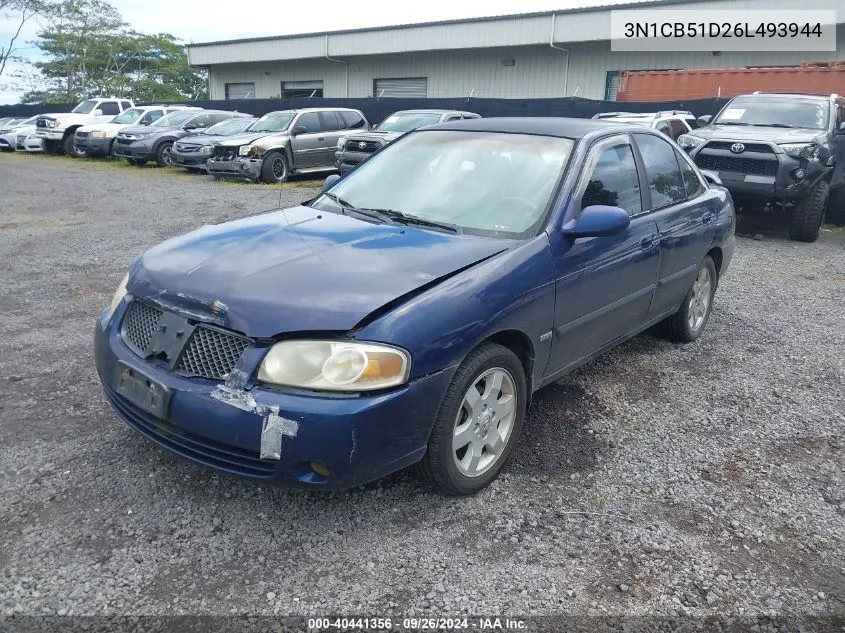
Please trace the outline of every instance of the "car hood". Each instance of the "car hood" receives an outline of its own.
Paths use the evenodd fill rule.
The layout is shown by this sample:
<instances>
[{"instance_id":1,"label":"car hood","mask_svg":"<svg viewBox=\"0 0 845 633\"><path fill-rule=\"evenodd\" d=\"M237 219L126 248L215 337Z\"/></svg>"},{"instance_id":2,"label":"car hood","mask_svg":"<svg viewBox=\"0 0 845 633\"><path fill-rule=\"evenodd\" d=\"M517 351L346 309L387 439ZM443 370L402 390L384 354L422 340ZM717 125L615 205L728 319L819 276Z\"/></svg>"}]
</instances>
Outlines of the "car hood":
<instances>
[{"instance_id":1,"label":"car hood","mask_svg":"<svg viewBox=\"0 0 845 633\"><path fill-rule=\"evenodd\" d=\"M237 147L250 144L257 140L268 137L286 138L288 136L286 132L274 132L270 133L266 132L260 132L254 133L249 132L233 136L229 136L225 138L221 145L232 147Z\"/></svg>"},{"instance_id":2,"label":"car hood","mask_svg":"<svg viewBox=\"0 0 845 633\"><path fill-rule=\"evenodd\" d=\"M348 137L348 141L362 141L371 140L391 142L403 135L403 132L389 132L369 131L353 134Z\"/></svg>"},{"instance_id":3,"label":"car hood","mask_svg":"<svg viewBox=\"0 0 845 633\"><path fill-rule=\"evenodd\" d=\"M821 130L805 129L791 129L772 127L754 126L721 125L717 124L696 129L691 132L692 135L709 140L713 139L745 141L751 142L757 141L781 143L798 142L810 142L825 132Z\"/></svg>"},{"instance_id":4,"label":"car hood","mask_svg":"<svg viewBox=\"0 0 845 633\"><path fill-rule=\"evenodd\" d=\"M209 135L197 134L195 135L191 135L181 139L180 143L202 145L209 145L222 142L232 137L231 136L223 135Z\"/></svg>"},{"instance_id":5,"label":"car hood","mask_svg":"<svg viewBox=\"0 0 845 633\"><path fill-rule=\"evenodd\" d=\"M347 216L300 206L201 228L169 240L144 252L132 266L128 291L187 313L210 315L224 313L218 323L256 337L271 337L285 332L321 331L347 332L378 309L501 252L516 242L463 235L454 235L388 224L375 224Z\"/></svg>"},{"instance_id":6,"label":"car hood","mask_svg":"<svg viewBox=\"0 0 845 633\"><path fill-rule=\"evenodd\" d=\"M120 131L120 132L128 134L146 134L150 133L157 134L167 133L177 131L182 131L181 127L177 126L169 127L155 127L139 125L124 126Z\"/></svg>"}]
</instances>

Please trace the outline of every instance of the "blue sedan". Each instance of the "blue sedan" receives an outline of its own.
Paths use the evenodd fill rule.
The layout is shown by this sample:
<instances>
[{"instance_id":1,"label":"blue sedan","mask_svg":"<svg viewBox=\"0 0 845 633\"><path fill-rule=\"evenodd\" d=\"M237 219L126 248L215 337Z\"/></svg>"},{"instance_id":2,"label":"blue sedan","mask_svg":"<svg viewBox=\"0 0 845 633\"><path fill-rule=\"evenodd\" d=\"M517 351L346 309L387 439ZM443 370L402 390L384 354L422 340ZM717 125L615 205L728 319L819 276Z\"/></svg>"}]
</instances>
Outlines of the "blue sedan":
<instances>
[{"instance_id":1,"label":"blue sedan","mask_svg":"<svg viewBox=\"0 0 845 633\"><path fill-rule=\"evenodd\" d=\"M301 205L202 228L165 241L138 256L95 328L96 365L106 396L117 413L137 432L175 454L223 472L278 484L328 488L350 488L415 464L442 493L472 494L495 480L515 448L533 392L655 324L673 341L692 342L706 329L718 283L728 267L734 247L735 214L729 192L707 179L672 141L651 129L595 120L510 118L455 121L408 133L345 176L328 178L322 194Z\"/></svg>"}]
</instances>

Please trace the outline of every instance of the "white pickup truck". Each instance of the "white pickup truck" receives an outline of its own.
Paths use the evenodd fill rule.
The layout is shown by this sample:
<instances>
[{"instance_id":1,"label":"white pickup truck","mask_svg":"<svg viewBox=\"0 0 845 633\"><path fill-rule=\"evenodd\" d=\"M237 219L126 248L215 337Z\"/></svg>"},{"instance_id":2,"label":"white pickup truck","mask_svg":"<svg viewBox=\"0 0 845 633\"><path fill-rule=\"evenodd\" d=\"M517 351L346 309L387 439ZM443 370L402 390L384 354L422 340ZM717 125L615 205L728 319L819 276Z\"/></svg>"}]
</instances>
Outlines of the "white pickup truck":
<instances>
[{"instance_id":1,"label":"white pickup truck","mask_svg":"<svg viewBox=\"0 0 845 633\"><path fill-rule=\"evenodd\" d=\"M44 150L50 153L58 153L63 152L69 155L73 155L75 151L73 146L75 133L78 128L84 125L107 122L127 109L134 107L134 103L130 100L114 97L89 99L78 104L70 113L51 113L40 115L36 121L36 134L43 140Z\"/></svg>"}]
</instances>

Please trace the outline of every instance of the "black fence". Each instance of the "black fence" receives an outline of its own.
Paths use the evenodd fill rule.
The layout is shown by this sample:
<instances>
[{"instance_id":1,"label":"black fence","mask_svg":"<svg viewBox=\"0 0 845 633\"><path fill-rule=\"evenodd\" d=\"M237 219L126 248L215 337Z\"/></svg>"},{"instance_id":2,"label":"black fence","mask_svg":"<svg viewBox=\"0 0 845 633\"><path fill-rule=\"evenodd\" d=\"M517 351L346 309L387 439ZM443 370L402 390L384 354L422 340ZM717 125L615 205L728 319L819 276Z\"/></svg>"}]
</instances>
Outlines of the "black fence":
<instances>
[{"instance_id":1,"label":"black fence","mask_svg":"<svg viewBox=\"0 0 845 633\"><path fill-rule=\"evenodd\" d=\"M567 97L563 98L526 99L451 98L428 99L374 98L352 99L314 98L290 99L249 99L181 102L185 105L192 105L210 109L233 110L260 116L270 111L309 107L347 107L361 110L371 123L378 123L394 111L423 108L464 110L474 112L484 117L509 116L590 118L597 113L618 111L635 112L652 112L662 110L688 110L697 116L708 114L715 115L728 100L714 98L683 101L649 102L631 102L601 101ZM0 105L0 117L28 117L49 112L69 112L77 104L38 104L34 105Z\"/></svg>"}]
</instances>

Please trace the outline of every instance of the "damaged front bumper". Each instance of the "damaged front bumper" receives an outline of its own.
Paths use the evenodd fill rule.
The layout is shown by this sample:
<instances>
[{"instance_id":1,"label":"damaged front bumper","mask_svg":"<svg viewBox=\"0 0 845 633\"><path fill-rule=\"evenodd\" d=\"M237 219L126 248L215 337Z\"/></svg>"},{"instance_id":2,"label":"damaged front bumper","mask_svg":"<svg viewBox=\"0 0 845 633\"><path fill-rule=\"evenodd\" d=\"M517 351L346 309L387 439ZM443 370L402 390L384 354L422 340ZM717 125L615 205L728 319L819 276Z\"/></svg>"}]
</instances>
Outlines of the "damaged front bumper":
<instances>
[{"instance_id":1,"label":"damaged front bumper","mask_svg":"<svg viewBox=\"0 0 845 633\"><path fill-rule=\"evenodd\" d=\"M224 159L212 157L206 161L206 169L209 174L216 177L237 178L244 178L255 181L260 179L263 162L263 158L238 157L230 159Z\"/></svg>"},{"instance_id":2,"label":"damaged front bumper","mask_svg":"<svg viewBox=\"0 0 845 633\"><path fill-rule=\"evenodd\" d=\"M402 388L372 395L344 395L278 391L257 386L252 379L264 353L257 350L248 360L249 370L235 372L226 383L180 375L139 357L123 342L118 328L127 307L123 302L112 318L104 309L97 322L95 334L95 362L105 393L114 410L137 432L162 447L196 463L235 475L282 485L344 489L372 481L413 464L423 457L437 411L454 370L450 369L416 379ZM163 387L168 392L168 405L162 418L147 412L118 393L114 380L118 366L129 368Z\"/></svg>"}]
</instances>

